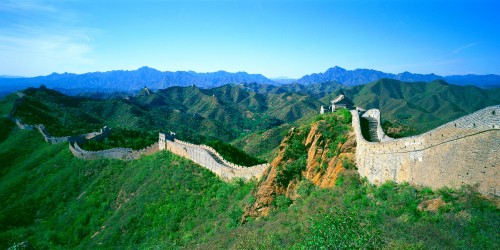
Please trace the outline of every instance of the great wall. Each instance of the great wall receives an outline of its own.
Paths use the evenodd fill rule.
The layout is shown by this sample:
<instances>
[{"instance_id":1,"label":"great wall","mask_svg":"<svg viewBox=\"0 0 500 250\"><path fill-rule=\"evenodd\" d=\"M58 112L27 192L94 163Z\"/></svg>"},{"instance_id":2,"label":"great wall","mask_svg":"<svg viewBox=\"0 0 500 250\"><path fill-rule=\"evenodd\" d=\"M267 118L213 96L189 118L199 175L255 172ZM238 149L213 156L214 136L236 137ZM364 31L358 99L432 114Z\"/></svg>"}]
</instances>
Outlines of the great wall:
<instances>
[{"instance_id":1,"label":"great wall","mask_svg":"<svg viewBox=\"0 0 500 250\"><path fill-rule=\"evenodd\" d=\"M228 181L234 178L239 178L248 179L260 177L269 164L263 164L247 167L228 162L214 149L205 145L197 145L185 142L166 135L160 132L158 142L140 150L134 150L130 148L115 148L97 151L88 151L81 148L78 144L83 144L90 140L100 140L106 138L111 134L111 130L105 126L98 132L93 132L74 136L52 137L43 124L32 125L24 124L20 119L13 117L18 107L23 101L25 94L17 91L18 98L14 103L12 110L7 117L11 119L21 130L38 130L46 142L53 144L67 142L71 153L76 157L85 160L92 160L102 158L125 160L135 160L144 155L150 155L161 150L167 150L182 157L189 159L214 173L222 179Z\"/></svg>"},{"instance_id":2,"label":"great wall","mask_svg":"<svg viewBox=\"0 0 500 250\"><path fill-rule=\"evenodd\" d=\"M160 133L159 148L161 150L165 149L177 155L190 159L194 162L210 170L224 180L230 180L236 177L246 179L250 179L254 177L258 179L269 165L270 164L262 164L249 167L246 167L231 163L227 161L211 147L204 145L197 145L189 143L170 137L164 133Z\"/></svg>"},{"instance_id":3,"label":"great wall","mask_svg":"<svg viewBox=\"0 0 500 250\"><path fill-rule=\"evenodd\" d=\"M476 186L479 192L488 195L500 196L500 156L500 105L488 107L443 125L421 135L397 139L391 138L385 135L380 125L380 112L376 109L372 109L365 112L358 108L351 110L352 118L352 126L356 135L356 163L359 174L371 183L378 185L390 180L398 183L407 182L411 184L439 188L446 186L452 188L459 188L464 185ZM228 162L212 148L205 145L196 145L179 140L160 132L158 142L142 150L134 150L127 148L116 148L99 151L88 151L81 149L78 143L84 143L88 140L96 140L101 139L109 135L110 131L106 126L100 131L75 136L57 137L52 137L43 125L28 125L13 116L18 104L22 102L24 94L18 93L19 97L16 101L9 116L17 125L21 129L37 129L48 143L55 143L68 142L70 150L74 156L87 160L96 159L100 157L125 160L132 160L163 150L167 150L177 155L187 158L211 171L222 179L226 181L236 177L247 179L260 177L269 164L265 164L249 167L244 167ZM362 120L368 124L367 131L362 131Z\"/></svg>"},{"instance_id":4,"label":"great wall","mask_svg":"<svg viewBox=\"0 0 500 250\"><path fill-rule=\"evenodd\" d=\"M406 182L411 184L439 188L446 186L452 188L459 188L463 185L477 186L479 192L489 195L500 196L500 105L485 108L476 112L445 124L421 135L397 139L393 139L385 135L380 125L380 111L373 109L367 111L361 115L358 109L351 111L353 119L352 123L356 136L356 164L360 175L367 178L372 184L381 184L389 180L399 183ZM365 139L361 126L361 119L366 119L369 124L369 131L365 131Z\"/></svg>"}]
</instances>

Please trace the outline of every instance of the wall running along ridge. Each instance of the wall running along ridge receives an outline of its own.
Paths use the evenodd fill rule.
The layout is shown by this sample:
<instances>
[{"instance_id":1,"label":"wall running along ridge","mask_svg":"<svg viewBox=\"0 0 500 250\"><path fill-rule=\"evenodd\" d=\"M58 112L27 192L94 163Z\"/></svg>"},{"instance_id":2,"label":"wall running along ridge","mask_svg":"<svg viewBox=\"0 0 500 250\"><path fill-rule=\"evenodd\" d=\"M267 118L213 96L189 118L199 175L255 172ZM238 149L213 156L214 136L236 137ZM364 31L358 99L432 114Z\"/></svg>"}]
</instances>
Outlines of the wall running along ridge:
<instances>
[{"instance_id":1,"label":"wall running along ridge","mask_svg":"<svg viewBox=\"0 0 500 250\"><path fill-rule=\"evenodd\" d=\"M237 178L250 179L254 177L259 178L262 174L269 164L264 164L248 167L237 165L226 161L219 153L209 146L192 144L175 139L171 140L165 140L165 135L160 132L159 142L140 150L133 150L129 148L114 148L106 150L96 151L88 151L81 148L78 144L82 144L90 140L99 140L109 136L111 132L106 126L98 132L95 132L73 136L57 137L52 137L43 124L31 125L23 124L21 120L13 117L18 105L22 103L26 95L17 91L18 98L15 102L12 110L8 116L19 128L28 130L37 129L48 143L54 144L64 142L69 142L69 149L75 157L86 160L93 160L99 158L104 158L126 160L133 160L138 159L143 155L149 155L165 149L175 154L189 159L213 172L225 181Z\"/></svg>"},{"instance_id":2,"label":"wall running along ridge","mask_svg":"<svg viewBox=\"0 0 500 250\"><path fill-rule=\"evenodd\" d=\"M140 150L133 150L129 148L114 148L106 150L96 151L90 151L84 150L80 148L77 142L69 143L69 148L73 155L78 158L86 160L93 160L99 158L117 159L124 160L134 160L138 159L143 155L150 155L154 153L159 151L158 144L157 142L152 145Z\"/></svg>"},{"instance_id":3,"label":"wall running along ridge","mask_svg":"<svg viewBox=\"0 0 500 250\"><path fill-rule=\"evenodd\" d=\"M159 146L159 150L167 150L177 155L187 158L211 171L217 175L222 179L226 181L236 178L250 179L254 177L258 179L269 165L270 164L262 164L250 167L246 167L231 163L227 161L211 147L204 145L196 145L176 139L166 139L165 134L160 133Z\"/></svg>"},{"instance_id":4,"label":"wall running along ridge","mask_svg":"<svg viewBox=\"0 0 500 250\"><path fill-rule=\"evenodd\" d=\"M390 180L400 183L405 182L412 184L427 186L435 189L446 186L452 188L459 188L463 185L477 186L479 192L486 195L500 196L500 105L496 105L481 110L448 123L421 135L397 139L391 139L377 129L380 142L370 142L365 140L361 132L359 111L355 110L351 111L353 117L352 124L356 134L357 145L356 152L356 162L359 174L365 177L372 183L378 185ZM378 110L368 110L363 116L370 116L376 119L380 128L380 114Z\"/></svg>"},{"instance_id":5,"label":"wall running along ridge","mask_svg":"<svg viewBox=\"0 0 500 250\"><path fill-rule=\"evenodd\" d=\"M109 128L105 126L98 132L94 132L72 136L56 137L51 136L50 134L43 124L39 124L33 125L25 124L19 119L14 117L15 112L17 111L17 107L23 102L26 95L20 92L16 92L19 98L18 97L15 101L11 112L6 116L10 119L17 125L19 129L24 130L31 130L35 129L39 131L44 138L45 141L50 143L55 144L63 142L71 142L69 143L77 142L82 144L89 140L100 140L104 138L108 137L111 132Z\"/></svg>"}]
</instances>

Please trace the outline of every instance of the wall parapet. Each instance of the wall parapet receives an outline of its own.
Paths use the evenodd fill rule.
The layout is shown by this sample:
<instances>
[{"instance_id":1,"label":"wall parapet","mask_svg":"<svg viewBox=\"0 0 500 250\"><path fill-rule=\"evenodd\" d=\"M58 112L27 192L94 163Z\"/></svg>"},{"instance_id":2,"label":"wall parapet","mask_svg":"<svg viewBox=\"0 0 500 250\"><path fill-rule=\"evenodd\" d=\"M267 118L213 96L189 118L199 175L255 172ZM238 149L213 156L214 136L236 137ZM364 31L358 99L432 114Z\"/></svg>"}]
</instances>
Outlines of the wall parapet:
<instances>
[{"instance_id":1,"label":"wall parapet","mask_svg":"<svg viewBox=\"0 0 500 250\"><path fill-rule=\"evenodd\" d=\"M227 161L214 149L206 145L197 145L175 139L171 140L164 140L176 134L167 136L160 134L159 142L140 150L133 150L129 148L115 148L98 151L88 151L81 148L78 144L82 144L90 140L99 140L108 136L112 132L105 126L98 132L94 132L73 136L55 137L51 136L46 127L42 124L33 125L23 124L21 120L13 117L18 105L24 101L25 94L17 92L19 97L15 102L13 108L8 116L12 120L14 121L19 128L25 130L37 129L48 143L54 144L64 142L68 142L70 151L76 157L86 160L92 160L100 158L104 158L126 160L133 160L138 159L143 155L149 155L164 149L171 151L173 153L190 159L213 172L224 180L230 180L234 178L241 178L248 179L256 177L260 177L269 164L263 164L247 167L241 166Z\"/></svg>"},{"instance_id":2,"label":"wall parapet","mask_svg":"<svg viewBox=\"0 0 500 250\"><path fill-rule=\"evenodd\" d=\"M143 155L149 155L159 151L158 147L158 143L155 143L143 149L139 150L134 150L130 148L114 148L105 150L95 151L88 151L83 149L79 146L77 142L69 142L69 148L73 155L81 159L88 160L94 160L98 158L118 159L123 160L128 160L126 161L138 159Z\"/></svg>"},{"instance_id":3,"label":"wall parapet","mask_svg":"<svg viewBox=\"0 0 500 250\"><path fill-rule=\"evenodd\" d=\"M206 145L198 145L176 139L170 140L161 140L167 137L164 135L160 134L159 147L169 151L175 154L191 160L214 173L222 179L226 181L236 178L250 179L253 178L260 178L260 177L269 164L263 164L247 167L238 165L227 161L214 149ZM161 145L162 142L166 145Z\"/></svg>"},{"instance_id":4,"label":"wall parapet","mask_svg":"<svg viewBox=\"0 0 500 250\"><path fill-rule=\"evenodd\" d=\"M369 142L362 137L359 114L356 110L352 111L353 119L352 123L357 138L356 160L358 167L358 172L372 183L377 184L390 180L428 186L435 188L446 186L458 189L462 185L478 185L478 189L481 193L500 196L500 184L498 180L500 176L500 161L497 156L500 152L500 105L488 107L450 122L430 131L420 135L403 138L386 140L381 142Z\"/></svg>"},{"instance_id":5,"label":"wall parapet","mask_svg":"<svg viewBox=\"0 0 500 250\"><path fill-rule=\"evenodd\" d=\"M176 143L177 142L186 145L192 146L195 147L199 147L208 151L218 158L218 160L222 161L224 164L230 167L237 169L245 169L253 167L263 166L270 165L266 163L252 166L244 166L240 165L230 162L223 158L224 157L213 148L207 145L202 144L200 145L190 143L186 142L176 139L174 139Z\"/></svg>"}]
</instances>

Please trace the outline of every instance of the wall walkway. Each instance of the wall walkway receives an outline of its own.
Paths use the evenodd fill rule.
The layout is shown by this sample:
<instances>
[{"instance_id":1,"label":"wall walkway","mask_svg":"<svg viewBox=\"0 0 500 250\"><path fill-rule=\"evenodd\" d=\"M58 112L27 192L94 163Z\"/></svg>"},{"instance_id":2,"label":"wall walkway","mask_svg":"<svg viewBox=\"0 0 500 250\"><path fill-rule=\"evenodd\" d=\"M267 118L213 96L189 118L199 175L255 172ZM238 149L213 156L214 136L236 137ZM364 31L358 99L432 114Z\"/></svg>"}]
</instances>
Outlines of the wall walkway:
<instances>
[{"instance_id":1,"label":"wall walkway","mask_svg":"<svg viewBox=\"0 0 500 250\"><path fill-rule=\"evenodd\" d=\"M397 139L393 139L378 131L378 135L381 142L369 142L363 138L360 125L360 113L356 110L351 111L353 116L353 127L356 133L357 142L356 155L356 161L360 175L366 177L371 183L380 184L389 180L439 188L445 186L453 188L458 188L463 185L477 186L479 192L489 195L500 196L500 105L486 108L448 123L421 135ZM376 118L380 127L380 114L378 110L369 110L362 116Z\"/></svg>"},{"instance_id":2,"label":"wall walkway","mask_svg":"<svg viewBox=\"0 0 500 250\"><path fill-rule=\"evenodd\" d=\"M52 144L64 142L68 142L70 150L75 157L86 160L92 160L100 158L104 158L126 160L133 160L138 159L143 155L149 155L164 149L171 151L173 153L191 160L208 169L224 180L229 180L236 178L250 179L255 177L260 179L260 177L269 164L263 164L250 167L246 167L231 163L225 160L219 153L209 146L192 144L178 140L165 140L165 136L161 137L161 132L159 142L140 150L133 150L129 148L114 148L106 150L96 151L88 151L81 148L78 144L82 144L90 140L99 140L108 136L111 132L106 126L98 132L93 132L74 136L56 137L51 136L43 124L32 125L24 124L19 118L13 118L18 106L22 103L26 95L17 91L18 96L8 117L15 122L17 126L21 129L31 130L36 129L40 132L46 141Z\"/></svg>"},{"instance_id":3,"label":"wall walkway","mask_svg":"<svg viewBox=\"0 0 500 250\"><path fill-rule=\"evenodd\" d=\"M227 161L217 152L211 147L204 145L196 145L175 139L171 140L166 140L164 134L162 139L162 134L160 134L160 149L164 149L170 151L175 154L189 159L213 172L214 173L224 180L230 180L234 178L244 178L242 179L260 178L260 177L269 164L264 164L248 167L241 166Z\"/></svg>"},{"instance_id":4,"label":"wall walkway","mask_svg":"<svg viewBox=\"0 0 500 250\"><path fill-rule=\"evenodd\" d=\"M73 155L81 159L88 160L92 160L100 158L116 159L125 160L134 160L138 159L143 155L149 155L159 151L158 146L158 142L152 145L140 150L133 150L129 148L114 148L106 150L96 151L88 151L80 148L77 142L71 143L69 143L69 148Z\"/></svg>"}]
</instances>

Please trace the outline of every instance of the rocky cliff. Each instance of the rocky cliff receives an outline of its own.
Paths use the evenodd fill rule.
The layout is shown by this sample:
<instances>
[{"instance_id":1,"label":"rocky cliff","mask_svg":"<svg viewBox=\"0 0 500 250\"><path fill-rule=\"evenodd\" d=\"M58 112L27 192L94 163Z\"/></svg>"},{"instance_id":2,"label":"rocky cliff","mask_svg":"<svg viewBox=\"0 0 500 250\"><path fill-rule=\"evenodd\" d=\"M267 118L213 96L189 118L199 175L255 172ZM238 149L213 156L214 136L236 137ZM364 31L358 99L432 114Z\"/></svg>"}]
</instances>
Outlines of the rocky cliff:
<instances>
[{"instance_id":1,"label":"rocky cliff","mask_svg":"<svg viewBox=\"0 0 500 250\"><path fill-rule=\"evenodd\" d=\"M297 192L300 180L307 179L317 186L324 188L335 186L339 174L346 169L354 166L355 136L350 126L351 116L347 113L342 111L337 113L318 116L312 124L298 128L292 128L279 147L278 155L273 161L254 192L255 202L246 208L244 217L249 216L256 217L268 215L272 205L277 196L285 195L293 201L301 195Z\"/></svg>"}]
</instances>

